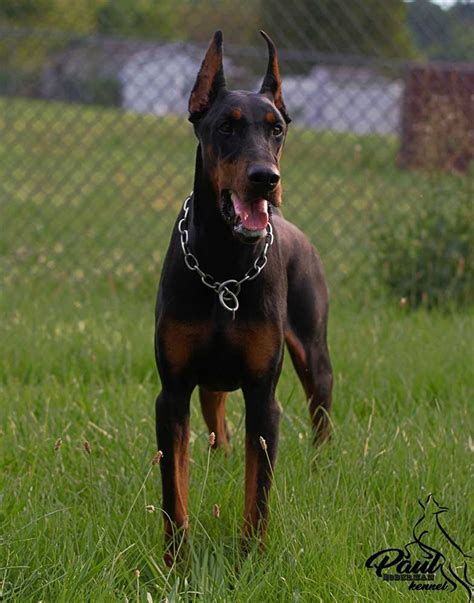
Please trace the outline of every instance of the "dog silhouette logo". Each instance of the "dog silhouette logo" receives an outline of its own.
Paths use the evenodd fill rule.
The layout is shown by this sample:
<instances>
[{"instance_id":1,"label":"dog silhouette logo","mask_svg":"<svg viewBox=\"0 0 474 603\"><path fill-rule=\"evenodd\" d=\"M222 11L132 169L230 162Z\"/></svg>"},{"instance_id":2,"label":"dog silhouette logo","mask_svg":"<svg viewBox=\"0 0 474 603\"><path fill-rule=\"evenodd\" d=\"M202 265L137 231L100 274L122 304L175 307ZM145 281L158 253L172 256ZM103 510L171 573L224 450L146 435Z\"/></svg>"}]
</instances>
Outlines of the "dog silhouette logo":
<instances>
[{"instance_id":1,"label":"dog silhouette logo","mask_svg":"<svg viewBox=\"0 0 474 603\"><path fill-rule=\"evenodd\" d=\"M469 567L472 556L466 553L449 531L443 518L449 509L439 504L434 497L430 494L424 502L418 501L423 511L412 530L412 540L402 548L389 548L379 551L368 558L365 564L366 568L375 570L376 575L387 581L409 581L408 589L452 592L458 588L463 589L467 596L467 600L471 602L473 591L473 582L469 574Z\"/></svg>"}]
</instances>

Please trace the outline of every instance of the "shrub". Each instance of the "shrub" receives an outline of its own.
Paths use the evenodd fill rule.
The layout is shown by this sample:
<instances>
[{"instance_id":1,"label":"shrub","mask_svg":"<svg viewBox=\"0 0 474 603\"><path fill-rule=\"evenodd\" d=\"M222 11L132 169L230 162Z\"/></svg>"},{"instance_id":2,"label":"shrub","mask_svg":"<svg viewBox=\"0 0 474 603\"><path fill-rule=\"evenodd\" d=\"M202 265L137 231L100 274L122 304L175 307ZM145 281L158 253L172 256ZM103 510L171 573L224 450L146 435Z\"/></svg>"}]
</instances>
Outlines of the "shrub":
<instances>
[{"instance_id":1,"label":"shrub","mask_svg":"<svg viewBox=\"0 0 474 603\"><path fill-rule=\"evenodd\" d=\"M378 206L372 222L372 239L377 278L399 299L404 298L411 307L422 305L427 307L465 304L473 301L474 296L473 271L473 243L474 205L469 197L469 188L472 192L472 180L468 178L453 178L449 185L427 186L427 191L416 198L400 202L392 207Z\"/></svg>"},{"instance_id":2,"label":"shrub","mask_svg":"<svg viewBox=\"0 0 474 603\"><path fill-rule=\"evenodd\" d=\"M60 98L72 102L86 104L109 106L120 106L121 96L120 82L112 78L99 78L63 78L60 84L61 86Z\"/></svg>"}]
</instances>

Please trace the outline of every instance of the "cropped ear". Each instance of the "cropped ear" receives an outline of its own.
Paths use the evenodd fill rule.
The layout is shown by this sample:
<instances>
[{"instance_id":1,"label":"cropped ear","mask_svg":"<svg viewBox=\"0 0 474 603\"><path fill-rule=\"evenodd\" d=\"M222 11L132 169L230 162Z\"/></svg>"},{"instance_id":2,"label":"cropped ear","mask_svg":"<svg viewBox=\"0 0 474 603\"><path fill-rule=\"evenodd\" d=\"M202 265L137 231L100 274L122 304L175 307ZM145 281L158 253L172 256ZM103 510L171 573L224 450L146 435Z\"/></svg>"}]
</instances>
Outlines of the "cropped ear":
<instances>
[{"instance_id":1,"label":"cropped ear","mask_svg":"<svg viewBox=\"0 0 474 603\"><path fill-rule=\"evenodd\" d=\"M197 121L210 107L220 89L225 88L225 81L223 69L222 50L222 43L223 39L221 31L216 31L210 43L190 96L188 108L190 113L189 120L193 122Z\"/></svg>"},{"instance_id":2,"label":"cropped ear","mask_svg":"<svg viewBox=\"0 0 474 603\"><path fill-rule=\"evenodd\" d=\"M260 90L261 95L270 93L277 108L282 114L287 124L290 123L291 119L288 114L282 97L282 89L277 52L276 48L272 40L264 31L260 31L267 44L269 56L267 71Z\"/></svg>"}]
</instances>

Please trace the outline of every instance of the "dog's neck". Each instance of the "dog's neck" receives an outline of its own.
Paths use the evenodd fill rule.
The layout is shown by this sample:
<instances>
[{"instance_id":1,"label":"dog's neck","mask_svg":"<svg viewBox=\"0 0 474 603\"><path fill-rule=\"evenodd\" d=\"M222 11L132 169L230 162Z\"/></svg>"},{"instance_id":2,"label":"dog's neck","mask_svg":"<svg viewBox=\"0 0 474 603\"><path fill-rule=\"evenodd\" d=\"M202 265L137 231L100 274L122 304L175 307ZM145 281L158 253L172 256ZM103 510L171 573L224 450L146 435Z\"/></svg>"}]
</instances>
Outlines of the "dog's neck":
<instances>
[{"instance_id":1,"label":"dog's neck","mask_svg":"<svg viewBox=\"0 0 474 603\"><path fill-rule=\"evenodd\" d=\"M193 196L191 210L191 221L192 225L199 233L204 232L214 237L219 237L225 233L226 227L220 214L217 196L208 173L204 167L202 157L201 145L199 144L196 151L195 168L193 192Z\"/></svg>"},{"instance_id":2,"label":"dog's neck","mask_svg":"<svg viewBox=\"0 0 474 603\"><path fill-rule=\"evenodd\" d=\"M246 244L238 240L233 234L221 215L218 199L210 178L203 165L200 144L197 149L196 156L193 196L190 208L189 228L190 232L190 246L192 251L202 263L202 269L209 272L215 269L216 273L211 275L217 278L241 278L250 267L263 248L263 240L253 245Z\"/></svg>"}]
</instances>

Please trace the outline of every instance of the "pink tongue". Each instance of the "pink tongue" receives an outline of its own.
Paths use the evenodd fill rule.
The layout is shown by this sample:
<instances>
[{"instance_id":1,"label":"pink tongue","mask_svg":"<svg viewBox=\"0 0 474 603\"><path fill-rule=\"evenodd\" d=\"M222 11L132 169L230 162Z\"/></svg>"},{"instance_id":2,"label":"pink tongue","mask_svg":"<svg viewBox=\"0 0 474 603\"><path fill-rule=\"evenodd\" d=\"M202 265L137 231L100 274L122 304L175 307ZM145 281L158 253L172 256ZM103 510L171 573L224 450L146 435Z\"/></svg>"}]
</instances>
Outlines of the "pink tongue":
<instances>
[{"instance_id":1,"label":"pink tongue","mask_svg":"<svg viewBox=\"0 0 474 603\"><path fill-rule=\"evenodd\" d=\"M262 230L266 228L269 219L268 212L268 204L267 200L263 199L250 203L243 201L234 194L232 194L232 200L235 212L240 218L243 227L249 230Z\"/></svg>"}]
</instances>

